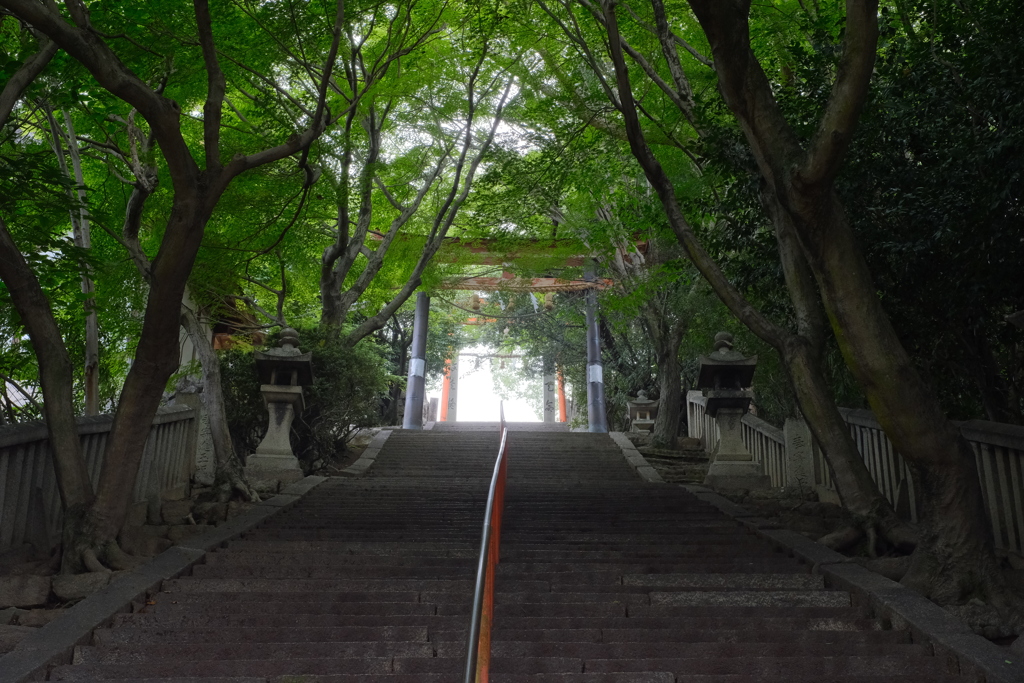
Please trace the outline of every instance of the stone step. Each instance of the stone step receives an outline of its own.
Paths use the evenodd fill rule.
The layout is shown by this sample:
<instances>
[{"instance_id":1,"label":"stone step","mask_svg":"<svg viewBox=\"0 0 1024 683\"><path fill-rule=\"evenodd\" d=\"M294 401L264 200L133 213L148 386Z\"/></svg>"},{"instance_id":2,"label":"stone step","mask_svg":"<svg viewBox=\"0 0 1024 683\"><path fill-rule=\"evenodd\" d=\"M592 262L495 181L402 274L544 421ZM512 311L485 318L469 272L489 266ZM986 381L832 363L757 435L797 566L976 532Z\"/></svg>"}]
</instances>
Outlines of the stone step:
<instances>
[{"instance_id":1,"label":"stone step","mask_svg":"<svg viewBox=\"0 0 1024 683\"><path fill-rule=\"evenodd\" d=\"M95 646L109 646L117 644L223 643L273 643L296 642L308 643L405 641L410 642L457 643L465 645L467 630L430 630L425 626L341 627L239 628L194 628L183 630L164 628L122 626L118 628L97 629L92 637ZM910 635L902 631L863 630L823 631L793 630L777 627L763 630L667 629L617 628L494 629L493 636L495 642L509 641L595 643L650 642L692 643L835 643L860 645L871 643L910 643Z\"/></svg>"},{"instance_id":2,"label":"stone step","mask_svg":"<svg viewBox=\"0 0 1024 683\"><path fill-rule=\"evenodd\" d=\"M877 676L890 681L892 676L916 676L918 681L949 674L945 662L932 656L817 656L745 656L725 658L591 659L565 657L515 658L493 657L490 669L496 673L536 674L541 673L626 673L630 672L683 673L687 676L719 676L723 675L757 677L817 677L818 681L842 681L845 676ZM51 673L50 680L79 681L154 678L165 676L183 676L206 677L246 675L257 670L264 676L283 675L300 676L305 674L326 675L343 671L347 674L460 674L464 666L463 658L415 657L272 659L240 659L192 660L182 651L180 659L124 664L83 664L58 667Z\"/></svg>"},{"instance_id":3,"label":"stone step","mask_svg":"<svg viewBox=\"0 0 1024 683\"><path fill-rule=\"evenodd\" d=\"M690 675L667 672L630 672L622 673L499 674L490 677L494 683L822 683L819 677L794 676ZM132 679L137 683L451 683L453 677L449 674L331 674L323 675L252 677L181 677ZM870 676L839 676L829 679L834 683L964 683L964 678L942 675Z\"/></svg>"},{"instance_id":4,"label":"stone step","mask_svg":"<svg viewBox=\"0 0 1024 683\"><path fill-rule=\"evenodd\" d=\"M503 537L502 558L553 557L568 559L584 558L579 553L603 553L607 556L631 557L724 557L729 559L759 557L781 558L785 556L754 538L744 537L733 544L712 544L707 546L664 544L652 544L631 546L627 543L575 543L552 541L548 543L522 543L505 545ZM351 541L309 540L277 543L249 538L233 542L230 547L259 553L264 549L281 551L286 548L293 553L336 553L414 556L453 557L452 550L470 552L457 557L477 557L479 550L479 534L474 541L427 543L415 541Z\"/></svg>"},{"instance_id":5,"label":"stone step","mask_svg":"<svg viewBox=\"0 0 1024 683\"><path fill-rule=\"evenodd\" d=\"M606 644L635 642L682 643L804 643L858 645L877 643L895 644L911 642L910 634L902 631L823 631L791 630L782 628L760 631L746 629L724 630L616 628L567 629L530 629L510 630L506 628L493 630L494 642L505 641L597 643ZM436 643L447 641L464 644L467 636L466 630L450 631L431 631L430 639Z\"/></svg>"},{"instance_id":6,"label":"stone step","mask_svg":"<svg viewBox=\"0 0 1024 683\"><path fill-rule=\"evenodd\" d=\"M181 578L164 582L164 591L169 592L194 592L215 593L255 591L260 592L270 591L284 593L296 592L399 591L461 592L467 595L471 594L475 585L475 579L400 579L396 578L378 579L276 579L243 578L208 579ZM545 581L529 581L517 580L503 582L503 590L513 592L550 592L550 583Z\"/></svg>"},{"instance_id":7,"label":"stone step","mask_svg":"<svg viewBox=\"0 0 1024 683\"><path fill-rule=\"evenodd\" d=\"M179 659L138 663L98 664L82 664L57 667L51 672L50 680L83 681L152 678L179 676L205 677L244 676L256 671L265 676L283 675L298 676L308 674L327 675L342 671L348 674L445 674L449 676L461 673L465 663L461 658L407 657L346 658L341 657L298 659L224 659L195 661L189 658L184 651ZM497 673L578 673L583 671L583 663L580 659L557 657L553 658L495 658L491 660L491 670Z\"/></svg>"},{"instance_id":8,"label":"stone step","mask_svg":"<svg viewBox=\"0 0 1024 683\"><path fill-rule=\"evenodd\" d=\"M567 617L502 615L501 628L516 630L551 630L593 628L622 629L728 630L827 631L855 632L869 630L882 630L882 622L864 617L849 609L839 610L832 608L793 608L786 610L787 617L765 616L779 613L775 608L711 608L712 615L702 608L694 608L683 615L650 617L627 617L621 614L599 617L576 614ZM268 613L209 615L187 610L173 612L117 614L112 621L115 627L172 629L217 628L368 627L388 627L399 623L404 626L425 626L433 630L463 630L469 627L465 615L407 614L392 615L383 612L371 614L272 614Z\"/></svg>"},{"instance_id":9,"label":"stone step","mask_svg":"<svg viewBox=\"0 0 1024 683\"><path fill-rule=\"evenodd\" d=\"M623 557L588 557L583 565L579 562L516 561L513 548L504 548L498 570L499 576L510 576L536 574L559 574L578 571L584 565L588 572L618 572L622 574L672 574L682 570L703 574L726 573L806 573L808 568L782 555L757 559L721 559L715 561L697 557L655 558L645 562L640 558L627 558L640 561L626 564ZM309 556L285 552L267 553L222 553L207 556L205 565L195 565L210 568L195 572L194 576L213 576L212 571L227 571L234 568L271 566L286 572L284 568L309 569L354 573L361 571L375 574L385 569L418 568L442 572L454 569L475 568L475 558L370 556L338 553Z\"/></svg>"},{"instance_id":10,"label":"stone step","mask_svg":"<svg viewBox=\"0 0 1024 683\"><path fill-rule=\"evenodd\" d=\"M735 573L678 573L679 566L671 566L677 571L670 573L635 572L635 566L621 568L614 565L605 565L581 571L523 571L515 565L499 565L501 569L496 589L506 591L508 584L517 585L525 581L544 582L552 584L569 582L582 585L601 584L615 584L634 589L673 588L683 590L715 588L726 589L765 590L808 589L823 588L823 577L794 572L786 573L773 573L752 571ZM369 569L362 565L347 565L322 567L308 566L200 565L194 568L193 577L181 581L190 583L223 579L330 580L345 578L357 581L373 576L374 580L389 579L402 580L475 579L475 568L467 564L462 566L428 567L399 567L376 565ZM172 583L165 590L174 590Z\"/></svg>"},{"instance_id":11,"label":"stone step","mask_svg":"<svg viewBox=\"0 0 1024 683\"><path fill-rule=\"evenodd\" d=\"M492 645L492 656L498 658L578 658L587 661L612 659L626 661L657 659L697 659L701 660L775 657L832 659L837 657L896 656L911 658L931 657L931 650L920 645L881 643L746 642L738 643L705 642L691 643L636 641L608 643L501 640L495 639ZM191 661L219 661L265 659L314 659L328 652L332 658L445 658L465 660L465 643L449 641L431 642L393 641L271 642L248 643L236 641L223 643L184 643L135 645L131 644L114 644L103 647L78 646L74 656L74 664L115 664L128 661L138 664L186 658Z\"/></svg>"},{"instance_id":12,"label":"stone step","mask_svg":"<svg viewBox=\"0 0 1024 683\"><path fill-rule=\"evenodd\" d=\"M316 643L353 642L389 642L393 641L428 642L428 629L424 626L392 626L370 627L349 626L342 627L242 628L233 629L215 628L194 628L183 630L164 628L136 628L128 627L97 629L93 635L93 644L97 646L111 646L117 644L221 643L232 642L255 643L305 642Z\"/></svg>"},{"instance_id":13,"label":"stone step","mask_svg":"<svg viewBox=\"0 0 1024 683\"><path fill-rule=\"evenodd\" d=\"M607 435L551 432L542 434L514 431L509 436L509 473L494 617L492 683L951 683L961 680L942 657L852 605L848 592L826 590L821 577L679 487L641 481ZM175 579L94 634L92 644L76 649L76 665L54 668L51 680L237 683L445 683L461 679L484 503L498 444L496 429L487 431L393 432L366 477L327 480L292 508L210 555L188 575Z\"/></svg>"}]
</instances>

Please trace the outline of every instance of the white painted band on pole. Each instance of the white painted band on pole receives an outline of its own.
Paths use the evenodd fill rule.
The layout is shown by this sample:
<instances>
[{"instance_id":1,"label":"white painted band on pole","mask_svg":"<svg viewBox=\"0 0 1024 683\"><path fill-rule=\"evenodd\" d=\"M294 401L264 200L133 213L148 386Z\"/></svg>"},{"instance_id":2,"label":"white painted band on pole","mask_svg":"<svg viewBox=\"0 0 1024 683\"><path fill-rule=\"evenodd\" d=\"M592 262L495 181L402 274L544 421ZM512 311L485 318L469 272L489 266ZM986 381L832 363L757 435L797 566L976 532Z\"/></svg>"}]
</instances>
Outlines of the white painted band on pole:
<instances>
[{"instance_id":1,"label":"white painted band on pole","mask_svg":"<svg viewBox=\"0 0 1024 683\"><path fill-rule=\"evenodd\" d=\"M603 366L598 364L588 365L588 381L590 382L603 383Z\"/></svg>"},{"instance_id":2,"label":"white painted band on pole","mask_svg":"<svg viewBox=\"0 0 1024 683\"><path fill-rule=\"evenodd\" d=\"M419 358L412 358L410 366L410 376L423 377L425 373L425 359Z\"/></svg>"}]
</instances>

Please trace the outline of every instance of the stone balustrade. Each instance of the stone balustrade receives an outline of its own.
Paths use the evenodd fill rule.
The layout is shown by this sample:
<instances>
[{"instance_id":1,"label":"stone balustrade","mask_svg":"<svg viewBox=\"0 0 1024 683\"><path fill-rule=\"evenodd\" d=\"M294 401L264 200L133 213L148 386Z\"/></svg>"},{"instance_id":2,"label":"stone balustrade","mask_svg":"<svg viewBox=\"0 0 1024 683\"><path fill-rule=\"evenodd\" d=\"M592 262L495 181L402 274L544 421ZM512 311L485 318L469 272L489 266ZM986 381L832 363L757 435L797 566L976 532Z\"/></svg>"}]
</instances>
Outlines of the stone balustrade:
<instances>
[{"instance_id":1,"label":"stone balustrade","mask_svg":"<svg viewBox=\"0 0 1024 683\"><path fill-rule=\"evenodd\" d=\"M0 426L0 553L27 542L52 545L61 537L62 512L45 423L34 423ZM154 419L133 492L133 503L147 501L168 490L182 486L188 487L195 464L196 422L194 411L189 407L174 406L160 409ZM111 415L77 418L78 430L88 472L94 487L98 484L106 442L113 422Z\"/></svg>"},{"instance_id":2,"label":"stone balustrade","mask_svg":"<svg viewBox=\"0 0 1024 683\"><path fill-rule=\"evenodd\" d=\"M789 479L787 469L785 441L783 430L776 427L748 412L741 420L742 437L745 445L756 461L763 464L765 474L770 475L772 487L786 486ZM716 420L708 415L705 410L706 398L698 391L690 391L687 399L689 436L701 439L707 452L712 453L719 440L720 435Z\"/></svg>"},{"instance_id":3,"label":"stone balustrade","mask_svg":"<svg viewBox=\"0 0 1024 683\"><path fill-rule=\"evenodd\" d=\"M996 547L1020 553L1024 550L1024 427L979 420L956 423L975 452L985 504L992 524ZM822 499L838 502L838 495L823 453L805 429L788 423L785 430L773 426L749 413L742 420L744 441L757 462L761 462L774 487L798 484L803 480L817 490ZM880 490L902 516L913 521L917 520L917 494L907 465L888 439L871 411L840 408L869 471ZM718 429L714 419L708 416L704 409L706 401L700 391L690 391L687 396L688 436L701 439L706 450L711 453L718 438Z\"/></svg>"}]
</instances>

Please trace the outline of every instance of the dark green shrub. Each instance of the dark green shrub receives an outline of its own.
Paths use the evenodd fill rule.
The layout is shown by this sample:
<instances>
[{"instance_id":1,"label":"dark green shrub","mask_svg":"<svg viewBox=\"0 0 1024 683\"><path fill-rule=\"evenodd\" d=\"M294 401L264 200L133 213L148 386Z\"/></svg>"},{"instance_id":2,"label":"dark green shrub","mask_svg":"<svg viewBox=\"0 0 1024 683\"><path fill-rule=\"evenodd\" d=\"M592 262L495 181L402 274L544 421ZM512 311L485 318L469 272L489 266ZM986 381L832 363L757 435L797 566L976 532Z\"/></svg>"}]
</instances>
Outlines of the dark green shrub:
<instances>
[{"instance_id":1,"label":"dark green shrub","mask_svg":"<svg viewBox=\"0 0 1024 683\"><path fill-rule=\"evenodd\" d=\"M391 377L386 370L386 362L376 345L367 339L353 347L348 346L331 334L315 328L300 331L300 350L312 352L314 384L306 390L306 408L292 426L292 447L307 468L316 469L344 451L346 442L355 429L380 425L381 399L386 394Z\"/></svg>"},{"instance_id":2,"label":"dark green shrub","mask_svg":"<svg viewBox=\"0 0 1024 683\"><path fill-rule=\"evenodd\" d=\"M346 441L356 429L379 425L381 400L392 377L386 372L386 362L375 345L368 341L349 347L333 336L314 328L300 331L300 350L312 353L314 384L305 388L305 409L295 418L291 433L291 446L307 471L315 470L344 452ZM267 415L260 392L252 349L232 349L221 354L222 376L228 422L236 452L243 458L255 450L266 431ZM277 345L277 334L267 339L268 347Z\"/></svg>"}]
</instances>

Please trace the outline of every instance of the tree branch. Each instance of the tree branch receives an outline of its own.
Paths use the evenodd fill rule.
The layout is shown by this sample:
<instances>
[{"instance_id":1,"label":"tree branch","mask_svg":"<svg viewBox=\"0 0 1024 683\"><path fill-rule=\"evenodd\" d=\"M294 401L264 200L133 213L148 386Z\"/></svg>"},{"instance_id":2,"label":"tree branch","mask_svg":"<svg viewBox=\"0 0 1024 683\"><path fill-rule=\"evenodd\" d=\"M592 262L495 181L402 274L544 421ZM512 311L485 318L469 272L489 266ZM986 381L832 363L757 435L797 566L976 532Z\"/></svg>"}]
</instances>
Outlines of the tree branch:
<instances>
[{"instance_id":1,"label":"tree branch","mask_svg":"<svg viewBox=\"0 0 1024 683\"><path fill-rule=\"evenodd\" d=\"M693 126L694 123L692 93L689 102L660 77L656 69L645 59L641 53L634 48L623 38L619 35L618 39L622 48L641 68L645 73L669 98ZM583 6L588 9L597 21L604 27L605 19L600 10L588 0L576 0Z\"/></svg>"},{"instance_id":2,"label":"tree branch","mask_svg":"<svg viewBox=\"0 0 1024 683\"><path fill-rule=\"evenodd\" d=\"M207 96L204 105L204 115L203 124L206 167L209 171L221 168L220 151L220 130L226 86L225 75L220 66L213 34L208 0L193 0L194 12L197 24L199 40L207 73Z\"/></svg>"},{"instance_id":3,"label":"tree branch","mask_svg":"<svg viewBox=\"0 0 1024 683\"><path fill-rule=\"evenodd\" d=\"M854 135L860 114L867 97L876 54L878 37L878 0L846 0L847 12L842 54L828 104L809 147L806 160L799 172L798 181L808 186L830 187Z\"/></svg>"},{"instance_id":4,"label":"tree branch","mask_svg":"<svg viewBox=\"0 0 1024 683\"><path fill-rule=\"evenodd\" d=\"M671 31L669 31L672 42L682 47L694 57L697 61L706 66L714 68L714 62L706 57L694 48L677 34ZM622 3L621 4L639 25L649 32L655 35L659 35L659 31L656 27L644 22L628 4Z\"/></svg>"},{"instance_id":5,"label":"tree branch","mask_svg":"<svg viewBox=\"0 0 1024 683\"><path fill-rule=\"evenodd\" d=\"M197 175L198 170L180 130L180 109L177 103L156 92L142 79L132 72L92 30L68 23L52 3L43 4L32 0L0 0L0 5L22 20L45 34L62 49L85 66L101 86L136 109L146 118L160 143L161 149L176 185L186 183ZM79 17L79 23L87 21L87 17Z\"/></svg>"},{"instance_id":6,"label":"tree branch","mask_svg":"<svg viewBox=\"0 0 1024 683\"><path fill-rule=\"evenodd\" d=\"M42 71L55 55L58 48L57 44L45 37L41 42L40 50L25 61L22 65L9 79L0 93L0 126L4 125L11 112L28 86Z\"/></svg>"},{"instance_id":7,"label":"tree branch","mask_svg":"<svg viewBox=\"0 0 1024 683\"><path fill-rule=\"evenodd\" d=\"M674 191L674 187L644 138L637 114L627 67L623 55L613 3L605 0L604 6L605 24L608 33L611 57L615 70L623 115L631 149L643 169L648 180L659 196L669 222L691 260L729 309L757 335L774 346L781 346L785 332L750 304L728 279L715 262L705 250L683 215Z\"/></svg>"}]
</instances>

